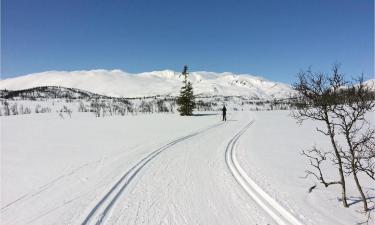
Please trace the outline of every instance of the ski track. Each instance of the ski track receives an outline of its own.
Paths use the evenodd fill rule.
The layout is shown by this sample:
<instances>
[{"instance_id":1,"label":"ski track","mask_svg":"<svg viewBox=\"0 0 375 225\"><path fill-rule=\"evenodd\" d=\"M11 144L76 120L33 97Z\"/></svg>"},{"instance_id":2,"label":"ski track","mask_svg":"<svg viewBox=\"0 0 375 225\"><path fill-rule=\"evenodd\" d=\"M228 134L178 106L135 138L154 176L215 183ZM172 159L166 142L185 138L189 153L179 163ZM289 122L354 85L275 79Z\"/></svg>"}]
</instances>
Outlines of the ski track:
<instances>
[{"instance_id":1,"label":"ski track","mask_svg":"<svg viewBox=\"0 0 375 225\"><path fill-rule=\"evenodd\" d=\"M204 129L185 136L172 141L165 145L153 151L145 157L143 158L122 176L99 201L90 211L81 224L82 225L86 225L93 224L98 225L105 221L106 217L108 216L111 209L126 188L136 176L147 164L161 153L171 147L183 141L191 138L211 129L219 126L224 123L219 123Z\"/></svg>"},{"instance_id":2,"label":"ski track","mask_svg":"<svg viewBox=\"0 0 375 225\"><path fill-rule=\"evenodd\" d=\"M303 225L297 218L284 208L264 191L251 179L240 165L236 157L236 151L237 143L240 138L254 122L254 120L252 120L229 141L225 153L225 160L228 167L231 173L235 179L238 183L253 200L279 225Z\"/></svg>"}]
</instances>

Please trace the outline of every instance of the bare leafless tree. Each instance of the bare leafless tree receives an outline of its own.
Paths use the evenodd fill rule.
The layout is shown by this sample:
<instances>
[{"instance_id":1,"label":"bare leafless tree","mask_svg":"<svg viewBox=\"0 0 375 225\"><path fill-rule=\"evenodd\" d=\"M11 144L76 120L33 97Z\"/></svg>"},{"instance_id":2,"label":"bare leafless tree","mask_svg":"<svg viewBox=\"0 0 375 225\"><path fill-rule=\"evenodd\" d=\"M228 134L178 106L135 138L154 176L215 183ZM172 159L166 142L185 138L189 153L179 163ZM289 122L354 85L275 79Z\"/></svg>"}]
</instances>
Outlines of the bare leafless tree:
<instances>
[{"instance_id":1,"label":"bare leafless tree","mask_svg":"<svg viewBox=\"0 0 375 225\"><path fill-rule=\"evenodd\" d=\"M327 187L334 184L339 184L341 187L342 202L344 207L348 207L346 193L346 185L341 150L336 140L335 127L332 120L331 112L334 111L336 106L335 101L334 94L338 89L346 84L342 78L342 75L338 73L338 65L333 65L333 73L330 77L322 73L313 73L310 68L306 71L301 71L298 75L298 81L294 84L294 88L299 94L298 99L296 104L298 109L293 112L292 116L300 123L306 120L313 120L322 122L325 124L325 128L316 128L317 131L329 137L332 147L334 159L337 163L338 173L339 177L337 181L325 182L323 184ZM322 152L315 150L313 155L305 154L311 160L314 156L321 160L326 160L326 158L322 158ZM313 165L322 173L321 167L320 169L321 162ZM317 179L321 182L322 182L322 179Z\"/></svg>"},{"instance_id":2,"label":"bare leafless tree","mask_svg":"<svg viewBox=\"0 0 375 225\"><path fill-rule=\"evenodd\" d=\"M332 116L334 121L334 126L337 127L338 133L344 136L346 141L347 147L342 153L344 161L344 165L349 173L352 174L357 188L361 196L363 204L364 211L368 211L367 199L364 192L357 173L363 172L373 179L374 179L374 149L375 130L366 119L366 114L374 108L375 104L374 94L368 86L364 85L363 76L358 79L356 79L354 83L341 88L337 94L336 106L332 112Z\"/></svg>"},{"instance_id":3,"label":"bare leafless tree","mask_svg":"<svg viewBox=\"0 0 375 225\"><path fill-rule=\"evenodd\" d=\"M319 149L315 146L308 150L303 150L301 154L308 158L309 162L309 164L313 169L314 170L307 169L309 170L305 170L306 174L306 177L311 176L312 176L326 187L333 184L340 184L340 182L338 181L329 181L325 178L324 173L322 168L324 163L326 163L327 159L332 155L331 152L323 152L325 151ZM310 188L309 192L310 192L317 186L314 186Z\"/></svg>"},{"instance_id":4,"label":"bare leafless tree","mask_svg":"<svg viewBox=\"0 0 375 225\"><path fill-rule=\"evenodd\" d=\"M371 124L366 120L366 114L375 108L375 95L371 88L366 85L363 81L363 75L351 83L347 82L339 71L339 65L335 64L332 69L332 74L328 76L321 73L314 73L309 70L298 74L298 82L293 86L300 94L297 103L298 109L293 113L293 117L297 119L300 123L308 119L326 122L326 127L325 131L317 127L317 131L329 137L332 145L333 152L323 152L315 147L308 151L303 151L303 155L307 157L314 171L306 170L307 176L312 175L326 187L332 184L341 184L343 204L347 207L346 197L345 174L353 176L354 181L362 199L364 211L369 211L367 199L358 176L359 173L363 173L375 181L375 130ZM321 165L327 160L327 156L331 153L334 157L330 160L337 166L340 178L339 181L326 181ZM343 136L346 143L341 146L336 142L337 136Z\"/></svg>"}]
</instances>

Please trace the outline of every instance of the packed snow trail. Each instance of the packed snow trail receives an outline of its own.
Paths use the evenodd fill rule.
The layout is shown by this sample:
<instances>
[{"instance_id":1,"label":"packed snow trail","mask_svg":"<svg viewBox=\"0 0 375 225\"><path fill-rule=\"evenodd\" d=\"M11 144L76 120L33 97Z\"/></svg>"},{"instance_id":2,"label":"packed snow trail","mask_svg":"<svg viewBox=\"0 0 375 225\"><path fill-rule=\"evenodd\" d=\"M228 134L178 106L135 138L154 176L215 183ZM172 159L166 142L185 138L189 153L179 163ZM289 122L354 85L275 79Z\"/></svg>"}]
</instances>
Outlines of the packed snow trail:
<instances>
[{"instance_id":1,"label":"packed snow trail","mask_svg":"<svg viewBox=\"0 0 375 225\"><path fill-rule=\"evenodd\" d=\"M277 202L273 199L254 182L246 173L240 165L236 157L236 152L237 142L239 139L253 123L255 121L251 121L231 139L227 146L225 155L225 159L228 166L233 176L254 201L265 211L280 225L302 225L302 223L289 212L285 209Z\"/></svg>"},{"instance_id":2,"label":"packed snow trail","mask_svg":"<svg viewBox=\"0 0 375 225\"><path fill-rule=\"evenodd\" d=\"M97 225L101 224L106 217L108 213L111 209L124 190L140 171L144 166L161 153L167 149L177 144L178 143L200 134L208 130L223 124L219 123L202 130L177 139L153 151L148 155L141 160L121 177L115 184L104 196L91 210L85 219L82 223L82 225L93 224Z\"/></svg>"},{"instance_id":3,"label":"packed snow trail","mask_svg":"<svg viewBox=\"0 0 375 225\"><path fill-rule=\"evenodd\" d=\"M234 118L239 120L230 120L220 126L175 144L149 162L139 173L132 183L117 200L117 202L106 216L104 224L231 224L275 224L272 218L257 205L238 184L228 169L223 158L227 145L234 133L241 129L244 121L248 122L249 118ZM93 224L99 220L93 219Z\"/></svg>"},{"instance_id":4,"label":"packed snow trail","mask_svg":"<svg viewBox=\"0 0 375 225\"><path fill-rule=\"evenodd\" d=\"M146 156L121 177L96 205L95 205L80 225L96 224L192 224L258 224L303 225L297 219L274 200L250 179L238 163L235 154L237 143L241 136L252 125L252 121L242 128L243 121L250 118L239 118L239 121L230 120L226 123L221 123L178 139L169 143ZM133 187L125 194L126 189L137 175ZM222 160L222 155L225 155L225 160ZM233 138L227 139L235 133Z\"/></svg>"}]
</instances>

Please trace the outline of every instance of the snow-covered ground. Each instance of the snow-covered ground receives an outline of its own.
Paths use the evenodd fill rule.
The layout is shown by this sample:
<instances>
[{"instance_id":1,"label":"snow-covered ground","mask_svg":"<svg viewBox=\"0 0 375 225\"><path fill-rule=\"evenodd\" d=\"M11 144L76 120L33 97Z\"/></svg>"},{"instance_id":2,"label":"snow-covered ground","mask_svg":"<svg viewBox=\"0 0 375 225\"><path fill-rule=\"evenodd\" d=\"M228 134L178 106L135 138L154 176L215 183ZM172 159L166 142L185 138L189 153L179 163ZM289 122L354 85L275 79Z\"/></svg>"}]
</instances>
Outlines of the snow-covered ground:
<instances>
[{"instance_id":1,"label":"snow-covered ground","mask_svg":"<svg viewBox=\"0 0 375 225\"><path fill-rule=\"evenodd\" d=\"M315 132L316 123L309 123L299 126L288 115L289 111L271 111L267 112L229 112L228 121L224 123L220 121L220 116L215 113L200 114L192 117L183 117L173 114L146 114L135 116L117 116L97 118L90 113L73 113L71 119L63 119L55 113L45 114L35 114L1 117L1 222L7 225L30 224L71 224L75 225L92 224L297 224L354 224L365 219L364 215L357 212L362 204L354 202L358 196L352 182L348 183L352 206L348 209L343 208L338 200L339 192L334 186L324 189L320 186L310 194L306 191L315 181L303 178L307 163L300 154L300 150L316 144L323 147L330 144ZM373 182L363 180L367 191L374 197Z\"/></svg>"},{"instance_id":2,"label":"snow-covered ground","mask_svg":"<svg viewBox=\"0 0 375 225\"><path fill-rule=\"evenodd\" d=\"M256 112L252 113L255 122L242 137L239 142L239 147L237 153L237 157L247 174L269 194L281 204L285 208L299 216L305 224L355 224L364 220L364 215L357 212L362 210L362 203L358 202L359 196L352 177L348 177L347 182L348 193L350 208L346 209L342 207L342 203L339 200L341 191L338 186L332 186L325 188L311 177L306 180L304 170L309 169L307 159L300 155L301 151L310 148L315 145L319 148L323 148L330 149L329 139L316 131L315 127L321 127L325 125L315 122L307 121L301 126L297 125L295 120L290 117L290 111L268 111L266 112ZM371 197L375 197L375 183L366 177L361 177L361 180L366 188L365 190ZM325 170L329 178L337 178L337 171L331 167ZM368 114L368 119L374 126L375 122L374 113ZM311 193L308 193L308 189L317 183L317 187Z\"/></svg>"}]
</instances>

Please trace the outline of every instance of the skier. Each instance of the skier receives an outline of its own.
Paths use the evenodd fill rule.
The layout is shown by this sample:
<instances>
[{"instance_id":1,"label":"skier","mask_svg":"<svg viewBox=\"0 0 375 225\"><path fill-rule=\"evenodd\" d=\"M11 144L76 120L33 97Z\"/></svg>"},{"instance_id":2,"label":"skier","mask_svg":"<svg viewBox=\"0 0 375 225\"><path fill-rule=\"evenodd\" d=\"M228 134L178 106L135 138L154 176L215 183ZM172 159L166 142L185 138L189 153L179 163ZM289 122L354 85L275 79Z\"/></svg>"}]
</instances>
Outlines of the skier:
<instances>
[{"instance_id":1,"label":"skier","mask_svg":"<svg viewBox=\"0 0 375 225\"><path fill-rule=\"evenodd\" d=\"M223 121L226 121L226 112L227 110L224 104L224 108L223 106L222 111Z\"/></svg>"}]
</instances>

